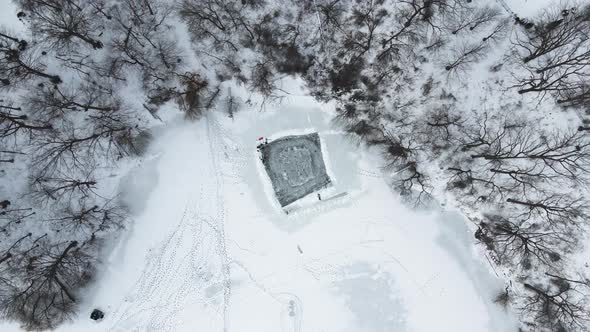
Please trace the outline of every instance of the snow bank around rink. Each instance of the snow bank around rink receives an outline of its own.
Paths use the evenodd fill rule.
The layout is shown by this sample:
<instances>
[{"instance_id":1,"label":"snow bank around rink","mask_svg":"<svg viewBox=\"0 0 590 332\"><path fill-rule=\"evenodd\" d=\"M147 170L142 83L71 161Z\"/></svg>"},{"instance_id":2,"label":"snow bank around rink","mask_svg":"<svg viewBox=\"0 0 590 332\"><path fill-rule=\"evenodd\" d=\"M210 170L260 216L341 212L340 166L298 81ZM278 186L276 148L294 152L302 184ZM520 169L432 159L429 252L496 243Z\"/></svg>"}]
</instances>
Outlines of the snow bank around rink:
<instances>
[{"instance_id":1,"label":"snow bank around rink","mask_svg":"<svg viewBox=\"0 0 590 332\"><path fill-rule=\"evenodd\" d=\"M505 287L475 253L473 237L460 216L452 213L412 211L402 204L378 168L380 161L376 155L356 145L330 125L335 105L318 103L296 88L299 81L289 81L282 88L292 94L261 111L256 100L229 119L220 110L193 124L173 117L154 134L156 138L143 161L144 171L138 171L128 183L151 192L133 217L133 222L121 237L121 241L104 263L105 271L81 303L80 317L56 331L244 331L269 332L334 331L357 332L404 331L517 331L515 318L493 303L493 297ZM299 213L284 214L269 190L256 151L257 137L316 130L322 138L324 157L337 192L348 191L347 199L302 207ZM97 323L88 318L94 307L105 311L105 318ZM232 95L242 93L247 101L247 92L233 86ZM4 324L0 331L17 331L16 326Z\"/></svg>"},{"instance_id":2,"label":"snow bank around rink","mask_svg":"<svg viewBox=\"0 0 590 332\"><path fill-rule=\"evenodd\" d=\"M259 160L257 167L260 179L264 187L264 192L267 198L271 203L277 213L283 213L287 216L299 216L310 208L314 208L320 206L332 206L340 202L347 200L349 194L346 190L351 188L348 186L342 186L338 181L333 171L330 163L329 150L326 146L326 140L330 141L335 134L337 138L343 134L323 127L321 132L316 128L299 128L279 131L264 137L270 143L277 139L289 136L301 136L315 133L319 133L321 150L326 173L330 179L330 184L303 197L288 205L283 207L278 203L272 183L270 178L261 159L261 154L257 153ZM322 196L322 201L318 202L318 194ZM338 146L332 146L332 148L338 148Z\"/></svg>"}]
</instances>

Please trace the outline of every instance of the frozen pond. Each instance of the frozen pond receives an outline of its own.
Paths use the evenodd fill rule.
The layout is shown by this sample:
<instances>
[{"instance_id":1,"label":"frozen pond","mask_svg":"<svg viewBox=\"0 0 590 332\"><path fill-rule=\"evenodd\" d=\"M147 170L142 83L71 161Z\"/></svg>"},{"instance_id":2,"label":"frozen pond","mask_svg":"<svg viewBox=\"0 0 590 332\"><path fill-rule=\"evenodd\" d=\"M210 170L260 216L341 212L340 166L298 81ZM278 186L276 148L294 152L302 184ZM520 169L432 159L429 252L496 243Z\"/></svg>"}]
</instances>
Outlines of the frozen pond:
<instances>
[{"instance_id":1,"label":"frozen pond","mask_svg":"<svg viewBox=\"0 0 590 332\"><path fill-rule=\"evenodd\" d=\"M331 127L331 107L317 104L307 97L292 97L272 111L242 110L232 121L218 112L197 123L172 122L164 127L142 163L123 184L127 198L134 211L134 221L105 262L105 272L81 305L81 316L73 322L60 327L57 331L243 331L270 332L333 331L356 332L415 331L492 332L517 330L514 317L492 302L493 298L504 286L475 251L473 235L459 214L440 211L416 212L405 206L378 168L379 158L354 144L345 136ZM340 198L320 203L301 204L298 210L286 215L274 196L272 186L255 150L258 137L296 135L310 132L320 133L327 173L332 181L331 191L349 193ZM105 320L95 323L87 317L96 306L105 312ZM17 330L15 326L0 326L1 331Z\"/></svg>"}]
</instances>

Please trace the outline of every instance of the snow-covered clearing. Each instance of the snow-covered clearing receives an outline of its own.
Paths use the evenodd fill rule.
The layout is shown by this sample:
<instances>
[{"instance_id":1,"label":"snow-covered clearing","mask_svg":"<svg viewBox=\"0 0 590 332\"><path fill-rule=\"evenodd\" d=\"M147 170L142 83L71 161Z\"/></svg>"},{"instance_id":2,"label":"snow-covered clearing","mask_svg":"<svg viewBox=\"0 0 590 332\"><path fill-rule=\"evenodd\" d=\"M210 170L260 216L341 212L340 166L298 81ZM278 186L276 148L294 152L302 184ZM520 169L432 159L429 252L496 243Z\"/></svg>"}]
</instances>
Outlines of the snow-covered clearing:
<instances>
[{"instance_id":1,"label":"snow-covered clearing","mask_svg":"<svg viewBox=\"0 0 590 332\"><path fill-rule=\"evenodd\" d=\"M416 212L403 205L382 177L377 156L353 144L330 126L332 106L317 104L309 97L290 95L280 105L243 110L231 120L218 111L197 122L188 123L179 116L158 129L157 138L140 165L126 177L124 192L135 210L140 210L104 264L106 270L82 304L79 319L59 327L59 331L465 331L516 331L516 320L493 302L493 298L504 286L475 250L473 236L460 216L452 212L432 211ZM348 191L347 196L320 204L313 204L286 216L268 191L268 183L255 151L257 137L288 131L305 131L311 128L320 133L330 174L335 183L334 192ZM105 319L97 323L87 317L95 306L105 311ZM17 326L4 324L0 331L18 330Z\"/></svg>"},{"instance_id":2,"label":"snow-covered clearing","mask_svg":"<svg viewBox=\"0 0 590 332\"><path fill-rule=\"evenodd\" d=\"M3 10L0 10L0 23L7 27L9 27L14 31L23 32L24 28L23 24L19 21L16 15L17 11L15 4L10 0L0 0L0 7Z\"/></svg>"},{"instance_id":3,"label":"snow-covered clearing","mask_svg":"<svg viewBox=\"0 0 590 332\"><path fill-rule=\"evenodd\" d=\"M560 0L497 0L499 4L503 5L505 8L507 7L512 11L521 16L526 17L532 17L536 15L543 8L560 3Z\"/></svg>"}]
</instances>

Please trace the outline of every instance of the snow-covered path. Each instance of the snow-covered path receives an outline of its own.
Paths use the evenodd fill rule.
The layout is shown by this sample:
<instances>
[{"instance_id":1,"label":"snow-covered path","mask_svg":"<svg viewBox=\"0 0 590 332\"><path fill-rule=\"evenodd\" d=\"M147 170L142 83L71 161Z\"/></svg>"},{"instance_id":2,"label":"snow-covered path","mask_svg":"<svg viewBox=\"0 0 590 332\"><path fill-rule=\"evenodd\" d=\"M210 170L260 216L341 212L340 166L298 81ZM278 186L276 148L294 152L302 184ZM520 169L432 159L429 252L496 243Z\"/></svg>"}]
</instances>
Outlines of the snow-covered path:
<instances>
[{"instance_id":1,"label":"snow-covered path","mask_svg":"<svg viewBox=\"0 0 590 332\"><path fill-rule=\"evenodd\" d=\"M60 327L59 331L250 331L260 332L343 331L349 332L422 331L516 331L514 319L491 301L503 285L475 255L472 236L458 214L439 212L415 212L404 206L380 174L377 157L350 143L343 135L330 128L330 107L317 104L307 97L291 97L275 110L245 110L232 121L217 112L196 123L172 122L163 129L140 167L132 171L125 183L124 192L137 211L134 222L105 264L107 270L82 305L81 316L73 322ZM256 138L280 132L317 130L321 136L326 161L335 184L334 193L347 191L347 196L304 208L285 215L269 193L268 180L262 172L255 150ZM95 306L105 311L105 320L92 322L87 316Z\"/></svg>"},{"instance_id":2,"label":"snow-covered path","mask_svg":"<svg viewBox=\"0 0 590 332\"><path fill-rule=\"evenodd\" d=\"M136 331L169 331L197 326L204 330L221 331L225 323L225 314L230 295L229 266L225 247L223 181L217 162L217 150L211 148L215 143L215 137L207 122L203 122L176 128L173 133L165 133L161 142L154 147L158 157L145 163L140 169L134 170L133 179L127 182L140 186L127 193L128 196L145 196L140 190L154 189L145 206L144 212L137 216L126 240L112 253L110 261L105 264L108 270L98 288L94 301L111 316L97 326L83 319L70 326L65 326L63 330ZM185 144L185 148L177 149L168 141L169 135ZM195 307L200 315L193 315Z\"/></svg>"},{"instance_id":3,"label":"snow-covered path","mask_svg":"<svg viewBox=\"0 0 590 332\"><path fill-rule=\"evenodd\" d=\"M149 249L150 253L146 260L146 264L137 282L124 298L124 303L113 312L113 325L109 330L118 331L155 331L174 330L182 322L178 320L182 315L193 316L185 310L194 306L203 307L209 322L194 322L197 326L214 330L225 323L230 294L229 270L228 259L225 246L223 181L217 161L217 150L213 148L216 137L207 122L192 128L207 135L197 134L194 141L189 137L194 155L199 159L197 169L186 169L187 172L198 172L201 180L197 182L175 183L175 187L186 186L189 193L180 195L176 190L167 191L160 197L159 193L155 193L156 199L151 202L157 209L167 209L166 198L182 201L186 200L184 210L178 221L161 245ZM191 156L191 151L172 151L172 155L177 161ZM173 175L179 182L186 175L177 173ZM167 222L163 215L159 222ZM139 222L135 227L143 227ZM167 234L163 231L155 234Z\"/></svg>"}]
</instances>

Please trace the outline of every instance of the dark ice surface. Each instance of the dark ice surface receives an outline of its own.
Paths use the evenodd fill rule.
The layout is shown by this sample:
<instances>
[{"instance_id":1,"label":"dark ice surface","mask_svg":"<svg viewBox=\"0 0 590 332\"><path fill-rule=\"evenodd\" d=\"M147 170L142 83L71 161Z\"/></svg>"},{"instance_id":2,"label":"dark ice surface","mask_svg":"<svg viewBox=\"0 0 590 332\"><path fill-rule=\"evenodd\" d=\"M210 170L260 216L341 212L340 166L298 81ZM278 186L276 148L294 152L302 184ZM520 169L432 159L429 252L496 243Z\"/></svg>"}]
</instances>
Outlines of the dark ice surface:
<instances>
[{"instance_id":1,"label":"dark ice surface","mask_svg":"<svg viewBox=\"0 0 590 332\"><path fill-rule=\"evenodd\" d=\"M260 146L263 164L271 180L274 191L279 202L283 207L307 195L325 187L330 184L330 179L327 174L321 149L320 138L317 132L312 134L292 136L286 136Z\"/></svg>"}]
</instances>

